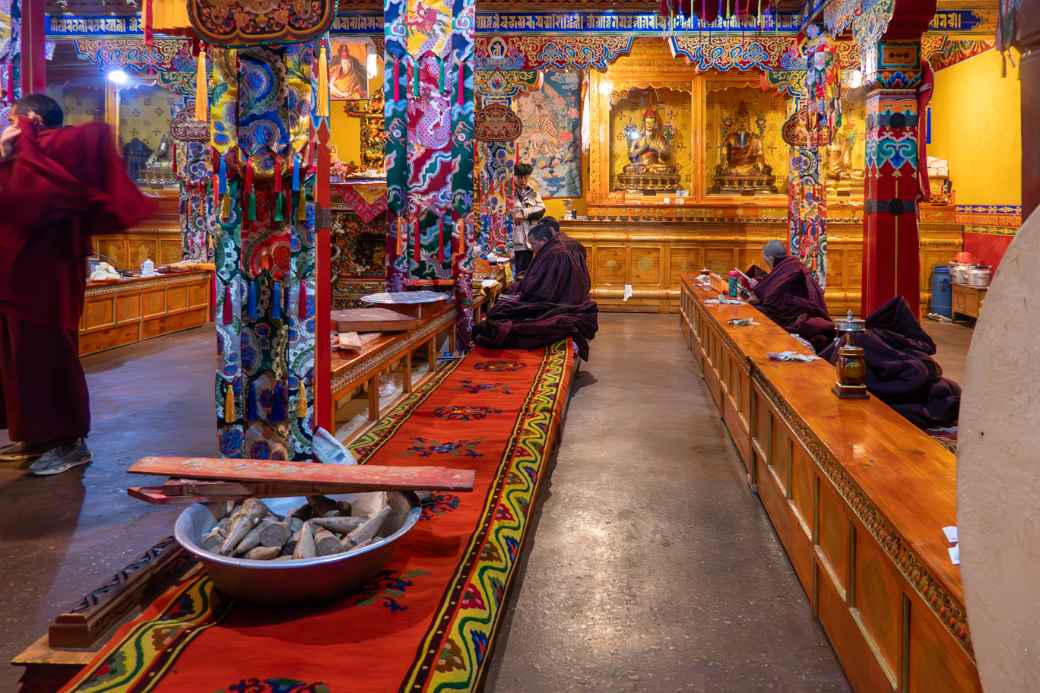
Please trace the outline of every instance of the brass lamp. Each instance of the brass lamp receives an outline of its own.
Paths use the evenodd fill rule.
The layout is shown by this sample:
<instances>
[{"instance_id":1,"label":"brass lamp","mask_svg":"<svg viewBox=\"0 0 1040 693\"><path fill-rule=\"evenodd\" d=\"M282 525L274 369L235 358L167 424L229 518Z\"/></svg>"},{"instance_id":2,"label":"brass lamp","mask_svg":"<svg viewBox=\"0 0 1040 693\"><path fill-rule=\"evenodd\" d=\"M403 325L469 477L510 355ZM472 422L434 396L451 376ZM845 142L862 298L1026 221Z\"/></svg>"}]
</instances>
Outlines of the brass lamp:
<instances>
[{"instance_id":1,"label":"brass lamp","mask_svg":"<svg viewBox=\"0 0 1040 693\"><path fill-rule=\"evenodd\" d=\"M866 374L866 366L863 348L855 345L853 341L853 335L865 331L865 320L854 317L850 309L845 318L836 321L835 326L839 336L840 346L838 350L838 358L836 366L838 379L832 389L833 393L840 398L847 399L868 399L869 395L865 382Z\"/></svg>"}]
</instances>

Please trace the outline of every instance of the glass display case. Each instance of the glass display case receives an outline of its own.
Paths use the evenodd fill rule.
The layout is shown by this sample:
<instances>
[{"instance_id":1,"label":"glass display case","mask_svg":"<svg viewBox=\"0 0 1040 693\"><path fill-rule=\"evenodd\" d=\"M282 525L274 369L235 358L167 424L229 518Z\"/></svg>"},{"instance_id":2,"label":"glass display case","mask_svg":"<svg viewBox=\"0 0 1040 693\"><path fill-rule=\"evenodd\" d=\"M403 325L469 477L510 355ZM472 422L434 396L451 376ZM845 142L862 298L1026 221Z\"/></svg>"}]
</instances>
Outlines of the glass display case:
<instances>
[{"instance_id":1,"label":"glass display case","mask_svg":"<svg viewBox=\"0 0 1040 693\"><path fill-rule=\"evenodd\" d=\"M708 195L768 195L786 192L787 162L787 146L781 138L781 130L787 115L786 99L775 91L764 91L755 84L729 79L706 78L705 115L704 187Z\"/></svg>"}]
</instances>

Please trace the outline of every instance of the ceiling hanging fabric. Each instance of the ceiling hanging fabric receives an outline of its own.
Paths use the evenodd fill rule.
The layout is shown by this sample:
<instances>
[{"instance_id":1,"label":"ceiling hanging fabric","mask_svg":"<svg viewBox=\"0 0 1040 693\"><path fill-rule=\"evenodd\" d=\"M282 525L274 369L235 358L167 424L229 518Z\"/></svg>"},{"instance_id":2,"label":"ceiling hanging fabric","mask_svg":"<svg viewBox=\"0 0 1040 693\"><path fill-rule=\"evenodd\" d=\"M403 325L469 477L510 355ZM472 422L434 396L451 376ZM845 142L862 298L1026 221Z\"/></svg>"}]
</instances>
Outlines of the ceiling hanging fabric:
<instances>
[{"instance_id":1,"label":"ceiling hanging fabric","mask_svg":"<svg viewBox=\"0 0 1040 693\"><path fill-rule=\"evenodd\" d=\"M658 10L659 14L666 17L673 17L678 16L696 18L702 24L708 24L713 23L720 18L727 21L735 17L740 18L755 17L760 20L764 14L768 14L773 7L775 0L660 0Z\"/></svg>"}]
</instances>

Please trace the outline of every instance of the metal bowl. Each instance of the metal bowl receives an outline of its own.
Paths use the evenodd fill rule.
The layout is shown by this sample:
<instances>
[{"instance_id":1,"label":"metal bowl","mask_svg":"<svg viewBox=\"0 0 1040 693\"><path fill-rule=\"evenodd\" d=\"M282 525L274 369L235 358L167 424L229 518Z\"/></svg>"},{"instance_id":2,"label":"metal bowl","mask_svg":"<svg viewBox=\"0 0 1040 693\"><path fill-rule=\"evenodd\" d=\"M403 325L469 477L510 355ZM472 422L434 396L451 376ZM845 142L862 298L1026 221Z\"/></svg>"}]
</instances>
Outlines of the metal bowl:
<instances>
[{"instance_id":1,"label":"metal bowl","mask_svg":"<svg viewBox=\"0 0 1040 693\"><path fill-rule=\"evenodd\" d=\"M184 510L175 522L174 535L179 544L198 558L218 589L225 594L244 601L267 604L304 604L325 602L347 594L361 587L384 566L390 557L394 543L414 527L421 513L420 502L415 494L408 492L389 492L388 496L391 512L380 531L386 538L352 552L308 559L275 562L222 556L203 550L198 543L217 521L208 505L195 503ZM306 498L279 498L262 500L275 514L284 515L306 502ZM354 502L361 494L343 494L329 497Z\"/></svg>"}]
</instances>

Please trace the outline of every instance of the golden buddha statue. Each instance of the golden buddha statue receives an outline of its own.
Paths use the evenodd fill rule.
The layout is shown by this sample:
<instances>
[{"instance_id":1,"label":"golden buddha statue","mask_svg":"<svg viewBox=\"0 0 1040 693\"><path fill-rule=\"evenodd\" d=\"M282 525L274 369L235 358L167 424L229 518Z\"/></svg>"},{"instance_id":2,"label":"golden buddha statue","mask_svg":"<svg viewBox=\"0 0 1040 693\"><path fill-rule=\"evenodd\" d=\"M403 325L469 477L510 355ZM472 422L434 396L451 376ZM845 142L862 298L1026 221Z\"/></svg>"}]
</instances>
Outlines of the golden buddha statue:
<instances>
[{"instance_id":1,"label":"golden buddha statue","mask_svg":"<svg viewBox=\"0 0 1040 693\"><path fill-rule=\"evenodd\" d=\"M836 135L826 149L827 165L827 176L830 189L834 190L839 196L850 196L856 193L862 194L864 174L863 169L856 169L853 163L853 154L857 135L854 129L850 125Z\"/></svg>"},{"instance_id":2,"label":"golden buddha statue","mask_svg":"<svg viewBox=\"0 0 1040 693\"><path fill-rule=\"evenodd\" d=\"M679 182L678 170L671 162L671 145L664 135L664 129L655 109L651 106L644 112L642 129L632 129L628 154L630 163L624 166L617 180L625 188L641 192L674 191L678 188Z\"/></svg>"},{"instance_id":3,"label":"golden buddha statue","mask_svg":"<svg viewBox=\"0 0 1040 693\"><path fill-rule=\"evenodd\" d=\"M723 124L722 160L715 169L714 184L710 192L748 195L766 192L776 193L777 189L771 167L765 159L762 135L751 130L750 115L746 103L741 102L734 119L726 119ZM764 127L764 119L760 117L760 132Z\"/></svg>"}]
</instances>

